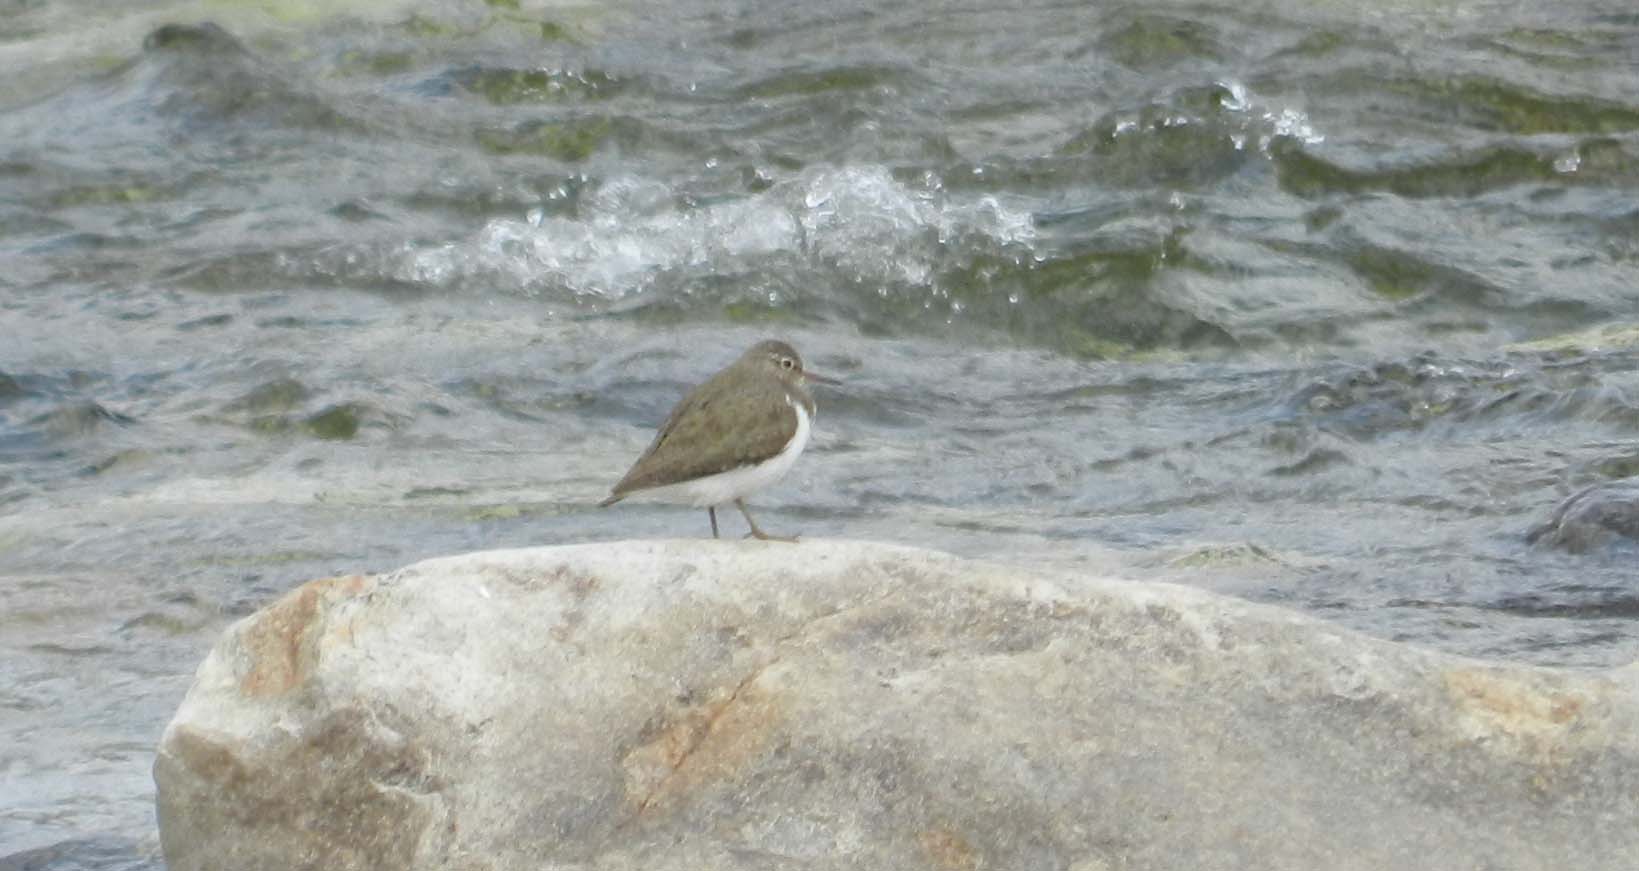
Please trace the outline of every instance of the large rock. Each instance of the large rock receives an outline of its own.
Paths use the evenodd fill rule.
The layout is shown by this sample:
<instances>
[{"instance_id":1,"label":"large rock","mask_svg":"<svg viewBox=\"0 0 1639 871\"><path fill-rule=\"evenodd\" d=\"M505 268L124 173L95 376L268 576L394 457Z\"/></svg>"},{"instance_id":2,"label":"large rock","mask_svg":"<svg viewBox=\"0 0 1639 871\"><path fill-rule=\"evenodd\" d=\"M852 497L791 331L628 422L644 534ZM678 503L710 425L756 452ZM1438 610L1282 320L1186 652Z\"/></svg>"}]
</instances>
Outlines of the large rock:
<instances>
[{"instance_id":1,"label":"large rock","mask_svg":"<svg viewBox=\"0 0 1639 871\"><path fill-rule=\"evenodd\" d=\"M618 543L486 553L430 561L387 575L316 580L232 627L211 654L163 739L155 769L163 846L172 871L346 869L1187 869L1639 869L1639 693L1632 678L1481 663L1375 640L1292 613L1173 586L1063 576L973 562L924 551L856 543L747 544L687 541Z\"/></svg>"}]
</instances>

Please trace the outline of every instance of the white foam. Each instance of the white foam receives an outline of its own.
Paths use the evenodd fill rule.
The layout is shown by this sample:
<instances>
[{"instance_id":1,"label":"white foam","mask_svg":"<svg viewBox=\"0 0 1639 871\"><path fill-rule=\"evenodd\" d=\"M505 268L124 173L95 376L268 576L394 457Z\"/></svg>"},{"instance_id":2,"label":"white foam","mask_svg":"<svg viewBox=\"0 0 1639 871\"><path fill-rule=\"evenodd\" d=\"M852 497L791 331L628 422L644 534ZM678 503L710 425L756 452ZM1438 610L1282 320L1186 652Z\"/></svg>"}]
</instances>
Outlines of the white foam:
<instances>
[{"instance_id":1,"label":"white foam","mask_svg":"<svg viewBox=\"0 0 1639 871\"><path fill-rule=\"evenodd\" d=\"M981 234L1003 244L1027 242L1035 235L1031 212L1007 206L992 194L959 201L936 187L916 190L896 181L885 166L817 167L754 195L691 209L678 209L674 190L663 183L630 177L611 178L585 196L576 217L557 217L535 207L521 217L492 219L470 239L431 246L406 245L395 273L410 282L448 287L472 280L488 288L531 292L544 286L564 287L575 295L617 299L640 291L669 270L713 267L735 259L786 253L819 261L816 265L839 270L861 281L924 284L932 278L939 246L965 234Z\"/></svg>"},{"instance_id":2,"label":"white foam","mask_svg":"<svg viewBox=\"0 0 1639 871\"><path fill-rule=\"evenodd\" d=\"M1229 93L1219 99L1220 106L1229 112L1246 116L1249 129L1231 136L1238 150L1244 147L1247 134L1252 134L1257 140L1260 150L1266 151L1272 139L1276 137L1289 137L1308 145L1318 145L1327 138L1316 129L1308 115L1295 107L1287 106L1276 108L1261 104L1243 83L1231 80L1217 82Z\"/></svg>"}]
</instances>

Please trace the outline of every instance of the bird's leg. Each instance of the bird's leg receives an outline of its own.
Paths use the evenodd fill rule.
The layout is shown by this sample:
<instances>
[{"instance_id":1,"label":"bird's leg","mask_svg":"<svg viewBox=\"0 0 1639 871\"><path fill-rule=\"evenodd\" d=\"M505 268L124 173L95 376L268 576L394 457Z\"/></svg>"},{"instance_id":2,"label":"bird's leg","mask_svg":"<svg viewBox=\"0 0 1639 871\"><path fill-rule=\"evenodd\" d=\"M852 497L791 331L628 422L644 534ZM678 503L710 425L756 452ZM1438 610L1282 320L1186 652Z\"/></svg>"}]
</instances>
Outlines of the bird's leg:
<instances>
[{"instance_id":1,"label":"bird's leg","mask_svg":"<svg viewBox=\"0 0 1639 871\"><path fill-rule=\"evenodd\" d=\"M770 535L761 530L750 515L742 499L736 499L735 503L745 518L751 530L746 537L753 537L759 540L770 541L797 542L797 536L786 537Z\"/></svg>"},{"instance_id":2,"label":"bird's leg","mask_svg":"<svg viewBox=\"0 0 1639 871\"><path fill-rule=\"evenodd\" d=\"M720 537L718 527L717 520L715 514L715 506L708 506L708 514L710 518L713 535L714 539Z\"/></svg>"}]
</instances>

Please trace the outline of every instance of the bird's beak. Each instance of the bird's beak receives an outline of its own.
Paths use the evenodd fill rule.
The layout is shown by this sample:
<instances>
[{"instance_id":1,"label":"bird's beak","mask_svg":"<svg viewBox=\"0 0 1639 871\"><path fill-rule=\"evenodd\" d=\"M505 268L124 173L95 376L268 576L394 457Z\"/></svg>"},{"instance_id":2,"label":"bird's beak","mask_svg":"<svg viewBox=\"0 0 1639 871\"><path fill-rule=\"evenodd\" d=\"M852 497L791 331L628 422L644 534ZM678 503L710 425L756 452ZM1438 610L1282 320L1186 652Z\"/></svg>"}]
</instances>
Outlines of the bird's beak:
<instances>
[{"instance_id":1,"label":"bird's beak","mask_svg":"<svg viewBox=\"0 0 1639 871\"><path fill-rule=\"evenodd\" d=\"M826 376L820 375L812 371L804 370L803 375L805 380L833 386L842 384L840 380Z\"/></svg>"}]
</instances>

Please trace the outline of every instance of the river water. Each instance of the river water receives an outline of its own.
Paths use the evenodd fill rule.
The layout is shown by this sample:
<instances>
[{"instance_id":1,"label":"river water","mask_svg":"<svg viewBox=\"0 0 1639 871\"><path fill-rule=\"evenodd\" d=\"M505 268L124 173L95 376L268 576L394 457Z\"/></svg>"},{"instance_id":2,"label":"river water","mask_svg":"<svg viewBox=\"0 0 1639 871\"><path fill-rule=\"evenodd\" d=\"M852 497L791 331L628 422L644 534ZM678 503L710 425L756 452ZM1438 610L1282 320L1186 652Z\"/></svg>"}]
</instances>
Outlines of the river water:
<instances>
[{"instance_id":1,"label":"river water","mask_svg":"<svg viewBox=\"0 0 1639 871\"><path fill-rule=\"evenodd\" d=\"M1639 118L1639 16L1630 0L1143 3L643 3L0 0L0 869L159 869L149 770L159 733L219 630L305 579L488 547L709 533L703 511L639 504L593 509L683 391L763 336L786 337L844 387L820 389L816 440L786 482L753 501L769 530L918 544L1017 563L1177 581L1302 610L1380 636L1488 658L1586 669L1639 659ZM1590 488L1580 526L1532 535L1567 497Z\"/></svg>"}]
</instances>

